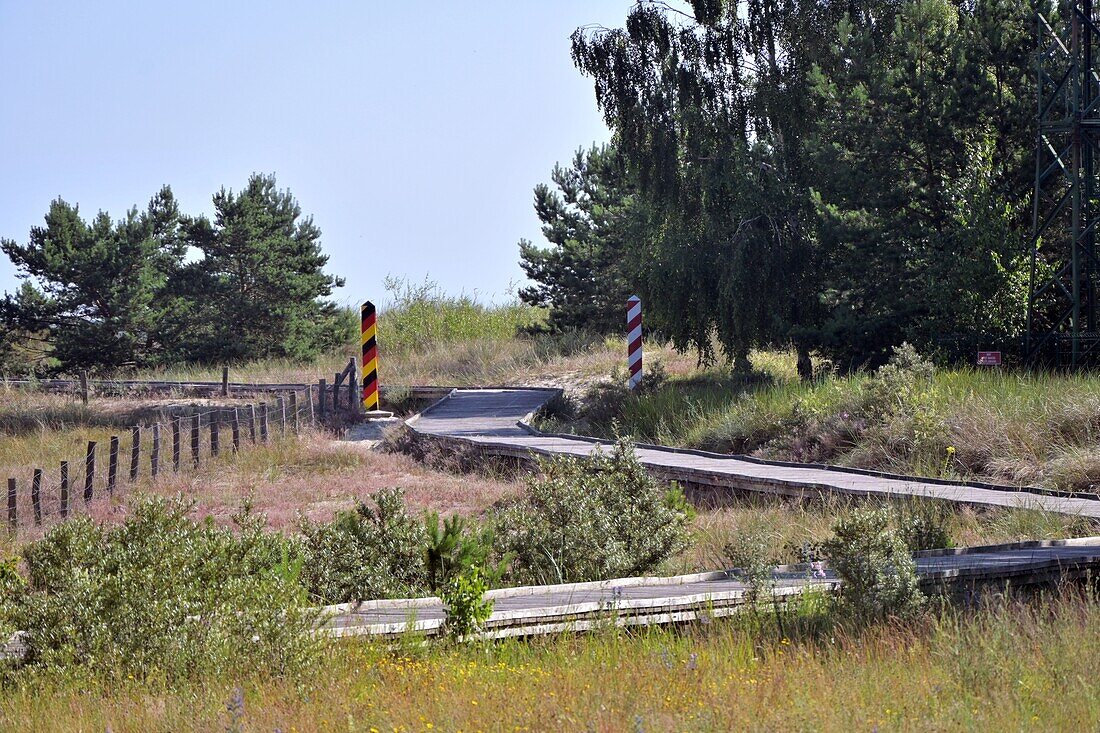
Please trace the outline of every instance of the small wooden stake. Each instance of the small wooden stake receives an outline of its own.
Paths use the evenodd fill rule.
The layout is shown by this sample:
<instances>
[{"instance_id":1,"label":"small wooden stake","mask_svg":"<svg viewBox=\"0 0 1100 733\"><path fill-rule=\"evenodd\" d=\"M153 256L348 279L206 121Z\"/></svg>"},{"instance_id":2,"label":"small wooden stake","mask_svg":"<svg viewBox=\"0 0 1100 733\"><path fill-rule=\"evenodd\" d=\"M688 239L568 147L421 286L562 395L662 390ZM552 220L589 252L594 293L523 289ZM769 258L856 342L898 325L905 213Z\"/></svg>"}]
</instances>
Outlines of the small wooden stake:
<instances>
[{"instance_id":1,"label":"small wooden stake","mask_svg":"<svg viewBox=\"0 0 1100 733\"><path fill-rule=\"evenodd\" d=\"M61 461L60 466L60 516L63 518L67 517L69 512L69 463L66 461Z\"/></svg>"},{"instance_id":2,"label":"small wooden stake","mask_svg":"<svg viewBox=\"0 0 1100 733\"><path fill-rule=\"evenodd\" d=\"M239 452L240 446L240 429L239 408L234 407L232 411L231 424L232 435L233 451L235 453Z\"/></svg>"},{"instance_id":3,"label":"small wooden stake","mask_svg":"<svg viewBox=\"0 0 1100 733\"><path fill-rule=\"evenodd\" d=\"M319 380L318 387L318 398L319 418L321 422L325 422L325 418L327 403L327 385L326 380L322 378Z\"/></svg>"},{"instance_id":4,"label":"small wooden stake","mask_svg":"<svg viewBox=\"0 0 1100 733\"><path fill-rule=\"evenodd\" d=\"M173 418L171 425L172 433L172 453L173 469L176 473L180 470L181 456L181 427L182 417L178 415Z\"/></svg>"},{"instance_id":5,"label":"small wooden stake","mask_svg":"<svg viewBox=\"0 0 1100 733\"><path fill-rule=\"evenodd\" d=\"M280 395L276 398L278 415L278 420L280 436L285 435L286 423L286 410L284 397Z\"/></svg>"},{"instance_id":6,"label":"small wooden stake","mask_svg":"<svg viewBox=\"0 0 1100 733\"><path fill-rule=\"evenodd\" d=\"M17 526L16 491L16 478L8 478L7 485L7 498L8 520L9 530L14 531Z\"/></svg>"},{"instance_id":7,"label":"small wooden stake","mask_svg":"<svg viewBox=\"0 0 1100 733\"><path fill-rule=\"evenodd\" d=\"M220 410L214 412L210 422L210 447L212 457L218 457L220 450Z\"/></svg>"},{"instance_id":8,"label":"small wooden stake","mask_svg":"<svg viewBox=\"0 0 1100 733\"><path fill-rule=\"evenodd\" d=\"M87 406L89 402L89 397L88 378L87 371L82 371L80 374L80 384L82 404Z\"/></svg>"},{"instance_id":9,"label":"small wooden stake","mask_svg":"<svg viewBox=\"0 0 1100 733\"><path fill-rule=\"evenodd\" d=\"M228 397L229 393L229 367L223 367L222 374L222 393L221 391L223 397Z\"/></svg>"},{"instance_id":10,"label":"small wooden stake","mask_svg":"<svg viewBox=\"0 0 1100 733\"><path fill-rule=\"evenodd\" d=\"M131 430L131 456L129 478L131 483L137 480L139 473L140 452L141 446L141 430L140 426L134 426Z\"/></svg>"},{"instance_id":11,"label":"small wooden stake","mask_svg":"<svg viewBox=\"0 0 1100 733\"><path fill-rule=\"evenodd\" d=\"M192 417L191 434L191 449L193 465L197 467L200 462L200 424L201 416L197 414Z\"/></svg>"},{"instance_id":12,"label":"small wooden stake","mask_svg":"<svg viewBox=\"0 0 1100 733\"><path fill-rule=\"evenodd\" d=\"M257 420L255 404L248 404L248 423L250 442L254 445L257 441L257 426L256 422Z\"/></svg>"},{"instance_id":13,"label":"small wooden stake","mask_svg":"<svg viewBox=\"0 0 1100 733\"><path fill-rule=\"evenodd\" d=\"M261 441L266 444L269 438L268 411L268 406L266 402L260 404L260 433Z\"/></svg>"},{"instance_id":14,"label":"small wooden stake","mask_svg":"<svg viewBox=\"0 0 1100 733\"><path fill-rule=\"evenodd\" d=\"M41 493L41 485L43 473L41 469L34 469L32 481L31 496L35 525L40 527L42 520Z\"/></svg>"},{"instance_id":15,"label":"small wooden stake","mask_svg":"<svg viewBox=\"0 0 1100 733\"><path fill-rule=\"evenodd\" d=\"M85 467L84 500L86 502L90 501L93 497L94 489L94 481L96 470L96 451L97 443L94 441L89 441L87 445Z\"/></svg>"},{"instance_id":16,"label":"small wooden stake","mask_svg":"<svg viewBox=\"0 0 1100 733\"><path fill-rule=\"evenodd\" d=\"M297 401L297 393L292 391L289 395L289 407L291 415L291 419L292 431L296 436L299 432L298 408Z\"/></svg>"},{"instance_id":17,"label":"small wooden stake","mask_svg":"<svg viewBox=\"0 0 1100 733\"><path fill-rule=\"evenodd\" d=\"M154 480L157 478L159 471L160 435L160 423L155 423L152 428L152 448L150 458L151 475Z\"/></svg>"},{"instance_id":18,"label":"small wooden stake","mask_svg":"<svg viewBox=\"0 0 1100 733\"><path fill-rule=\"evenodd\" d=\"M109 446L109 460L107 484L107 490L112 496L117 484L117 478L119 451L119 438L116 436L111 436Z\"/></svg>"}]
</instances>

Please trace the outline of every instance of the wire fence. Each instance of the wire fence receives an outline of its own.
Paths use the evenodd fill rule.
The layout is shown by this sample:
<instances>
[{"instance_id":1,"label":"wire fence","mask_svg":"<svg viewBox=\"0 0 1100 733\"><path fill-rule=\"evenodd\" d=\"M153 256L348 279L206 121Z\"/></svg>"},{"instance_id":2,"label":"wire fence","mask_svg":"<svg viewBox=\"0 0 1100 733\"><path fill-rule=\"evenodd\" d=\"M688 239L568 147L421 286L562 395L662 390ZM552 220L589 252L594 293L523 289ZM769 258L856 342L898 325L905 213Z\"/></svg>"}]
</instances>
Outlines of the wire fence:
<instances>
[{"instance_id":1,"label":"wire fence","mask_svg":"<svg viewBox=\"0 0 1100 733\"><path fill-rule=\"evenodd\" d=\"M340 426L350 414L359 414L359 400L354 359L342 373L336 373L330 386L324 378L316 384L265 384L229 383L226 369L221 383L118 380L61 380L0 380L0 387L67 392L87 403L95 395L132 392L144 390L215 391L224 397L240 397L241 393L265 395L265 400L241 404L197 407L185 405L164 407L155 421L132 426L105 441L87 441L85 455L32 469L27 475L6 478L6 523L10 535L17 536L21 529L42 526L91 509L144 479L156 482L161 477L197 471L223 457L294 435L314 425Z\"/></svg>"}]
</instances>

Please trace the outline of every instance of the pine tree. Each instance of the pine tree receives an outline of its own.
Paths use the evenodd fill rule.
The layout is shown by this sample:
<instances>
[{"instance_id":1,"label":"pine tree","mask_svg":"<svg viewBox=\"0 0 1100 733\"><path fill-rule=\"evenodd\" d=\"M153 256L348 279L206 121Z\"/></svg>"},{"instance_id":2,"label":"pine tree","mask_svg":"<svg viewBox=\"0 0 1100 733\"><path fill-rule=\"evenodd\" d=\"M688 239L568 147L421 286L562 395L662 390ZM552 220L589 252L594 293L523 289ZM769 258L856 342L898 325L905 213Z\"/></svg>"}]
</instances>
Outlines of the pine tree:
<instances>
[{"instance_id":1,"label":"pine tree","mask_svg":"<svg viewBox=\"0 0 1100 733\"><path fill-rule=\"evenodd\" d=\"M187 325L178 335L181 358L218 363L269 357L310 359L331 339L331 330L348 328L335 306L322 300L344 281L322 271L328 259L319 246L321 233L311 217L303 217L300 206L289 191L278 190L274 176L255 174L239 194L223 188L213 196L215 215L213 221L200 217L187 220L184 241L201 252L203 257L180 274L176 284L183 301L176 304L187 313L181 322Z\"/></svg>"},{"instance_id":2,"label":"pine tree","mask_svg":"<svg viewBox=\"0 0 1100 733\"><path fill-rule=\"evenodd\" d=\"M543 224L542 233L551 246L543 248L522 239L520 245L521 267L534 285L520 290L520 297L525 303L550 308L549 327L554 330L585 329L601 333L622 332L625 302L631 294L629 269L632 262L631 245L638 235L639 217L633 186L614 149L609 146L593 147L587 151L577 150L570 167L555 166L550 177L556 189L541 183L534 190L536 213Z\"/></svg>"},{"instance_id":3,"label":"pine tree","mask_svg":"<svg viewBox=\"0 0 1100 733\"><path fill-rule=\"evenodd\" d=\"M100 212L89 224L81 218L78 208L60 199L52 202L43 227L34 227L25 246L10 240L0 240L0 249L13 261L20 276L41 285L41 296L30 297L29 292L6 296L1 306L6 320L20 324L29 332L47 331L53 346L52 355L64 370L107 367L141 367L155 361L157 350L158 304L171 273L180 266L184 251L178 239L179 211L171 190L165 186L142 212L132 208L122 220L114 223L106 212Z\"/></svg>"}]
</instances>

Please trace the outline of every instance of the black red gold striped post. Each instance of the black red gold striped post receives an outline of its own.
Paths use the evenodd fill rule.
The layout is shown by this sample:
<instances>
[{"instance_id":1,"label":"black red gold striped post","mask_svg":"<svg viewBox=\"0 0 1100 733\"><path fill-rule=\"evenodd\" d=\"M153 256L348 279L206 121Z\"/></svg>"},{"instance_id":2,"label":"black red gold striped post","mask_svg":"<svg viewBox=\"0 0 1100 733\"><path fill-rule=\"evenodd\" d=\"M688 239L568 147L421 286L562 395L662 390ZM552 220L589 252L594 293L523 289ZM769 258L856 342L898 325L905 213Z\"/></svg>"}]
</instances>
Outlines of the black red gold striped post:
<instances>
[{"instance_id":1,"label":"black red gold striped post","mask_svg":"<svg viewBox=\"0 0 1100 733\"><path fill-rule=\"evenodd\" d=\"M362 355L361 373L362 377L362 404L366 411L376 411L379 407L379 401L377 367L376 312L374 304L368 301L361 306L361 333Z\"/></svg>"}]
</instances>

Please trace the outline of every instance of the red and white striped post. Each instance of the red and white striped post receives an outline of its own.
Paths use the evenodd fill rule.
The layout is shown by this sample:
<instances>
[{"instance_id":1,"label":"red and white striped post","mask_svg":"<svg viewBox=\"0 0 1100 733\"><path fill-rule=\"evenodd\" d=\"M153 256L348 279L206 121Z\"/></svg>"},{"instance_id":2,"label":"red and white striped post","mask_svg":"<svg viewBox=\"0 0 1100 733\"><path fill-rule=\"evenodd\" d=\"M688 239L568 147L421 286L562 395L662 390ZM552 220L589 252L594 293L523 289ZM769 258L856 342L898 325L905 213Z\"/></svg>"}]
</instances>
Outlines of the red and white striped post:
<instances>
[{"instance_id":1,"label":"red and white striped post","mask_svg":"<svg viewBox=\"0 0 1100 733\"><path fill-rule=\"evenodd\" d=\"M642 376L642 330L641 301L638 296L632 296L628 299L627 322L628 370L629 374L628 387L632 390L639 386Z\"/></svg>"}]
</instances>

